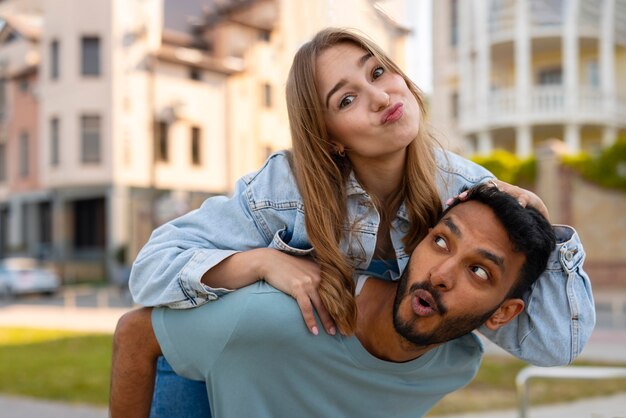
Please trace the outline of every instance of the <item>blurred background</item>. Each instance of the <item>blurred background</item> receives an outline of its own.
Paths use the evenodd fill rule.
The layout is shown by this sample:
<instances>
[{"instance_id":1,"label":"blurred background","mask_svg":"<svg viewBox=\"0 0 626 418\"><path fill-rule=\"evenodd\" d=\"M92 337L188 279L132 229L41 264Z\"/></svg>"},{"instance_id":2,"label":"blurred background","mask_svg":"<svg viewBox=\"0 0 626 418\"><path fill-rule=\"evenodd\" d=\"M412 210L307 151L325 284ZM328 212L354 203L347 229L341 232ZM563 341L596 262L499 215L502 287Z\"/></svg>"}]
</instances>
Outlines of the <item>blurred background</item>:
<instances>
[{"instance_id":1,"label":"blurred background","mask_svg":"<svg viewBox=\"0 0 626 418\"><path fill-rule=\"evenodd\" d=\"M0 0L0 257L4 260L0 270L0 315L16 305L112 308L115 316L132 305L126 290L130 264L155 227L198 206L209 196L230 193L237 177L259 168L270 152L291 147L283 87L295 50L323 26L347 26L360 29L376 41L411 76L427 95L431 128L441 144L486 166L502 179L533 190L546 202L553 222L575 226L587 250L586 270L591 277L598 306L598 327L618 349L626 347L626 321L626 0L14 0ZM45 298L25 296L21 293L48 293ZM20 310L21 325L31 319Z\"/></svg>"}]
</instances>

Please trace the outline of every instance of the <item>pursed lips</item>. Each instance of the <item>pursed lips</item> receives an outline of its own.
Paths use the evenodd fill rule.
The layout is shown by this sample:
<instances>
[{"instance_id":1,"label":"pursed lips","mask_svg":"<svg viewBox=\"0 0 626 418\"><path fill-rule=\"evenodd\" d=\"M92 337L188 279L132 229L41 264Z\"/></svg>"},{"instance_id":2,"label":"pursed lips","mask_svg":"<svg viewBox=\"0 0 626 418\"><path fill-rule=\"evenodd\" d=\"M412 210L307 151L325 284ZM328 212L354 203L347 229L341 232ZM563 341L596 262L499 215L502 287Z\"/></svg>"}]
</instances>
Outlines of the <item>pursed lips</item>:
<instances>
[{"instance_id":1,"label":"pursed lips","mask_svg":"<svg viewBox=\"0 0 626 418\"><path fill-rule=\"evenodd\" d=\"M413 311L416 315L424 317L431 316L437 313L439 310L435 301L431 293L426 290L422 289L418 289L413 293L411 302Z\"/></svg>"},{"instance_id":2,"label":"pursed lips","mask_svg":"<svg viewBox=\"0 0 626 418\"><path fill-rule=\"evenodd\" d=\"M400 119L403 115L403 104L399 102L390 107L383 115L381 119L381 124L389 123L390 122L394 122Z\"/></svg>"}]
</instances>

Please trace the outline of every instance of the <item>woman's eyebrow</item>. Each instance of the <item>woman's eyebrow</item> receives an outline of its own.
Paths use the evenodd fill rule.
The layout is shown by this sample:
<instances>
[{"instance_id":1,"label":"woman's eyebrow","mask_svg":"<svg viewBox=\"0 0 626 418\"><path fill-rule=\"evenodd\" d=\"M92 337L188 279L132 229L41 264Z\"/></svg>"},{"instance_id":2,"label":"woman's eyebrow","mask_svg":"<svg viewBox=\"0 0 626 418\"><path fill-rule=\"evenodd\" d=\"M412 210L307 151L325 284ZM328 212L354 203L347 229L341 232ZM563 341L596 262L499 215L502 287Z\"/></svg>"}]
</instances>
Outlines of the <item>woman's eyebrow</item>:
<instances>
[{"instance_id":1,"label":"woman's eyebrow","mask_svg":"<svg viewBox=\"0 0 626 418\"><path fill-rule=\"evenodd\" d=\"M325 106L328 110L329 102L331 96L346 84L347 80L341 79L335 85L328 93L325 102ZM368 52L361 56L357 62L358 67L361 68L365 65L368 60L374 56L371 52Z\"/></svg>"}]
</instances>

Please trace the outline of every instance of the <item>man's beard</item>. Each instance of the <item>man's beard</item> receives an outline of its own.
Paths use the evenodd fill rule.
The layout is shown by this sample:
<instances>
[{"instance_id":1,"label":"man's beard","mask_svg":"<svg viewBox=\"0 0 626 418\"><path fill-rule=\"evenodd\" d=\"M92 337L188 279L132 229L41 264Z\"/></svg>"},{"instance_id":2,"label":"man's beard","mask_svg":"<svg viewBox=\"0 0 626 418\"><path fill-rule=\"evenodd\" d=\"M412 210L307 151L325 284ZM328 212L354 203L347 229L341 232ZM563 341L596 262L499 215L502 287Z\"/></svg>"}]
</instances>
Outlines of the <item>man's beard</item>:
<instances>
[{"instance_id":1,"label":"man's beard","mask_svg":"<svg viewBox=\"0 0 626 418\"><path fill-rule=\"evenodd\" d=\"M494 308L481 314L476 314L460 316L454 316L446 317L447 309L442 303L440 292L434 288L430 282L418 283L413 284L410 289L406 290L408 278L408 267L400 279L394 302L393 313L393 321L395 330L404 338L411 343L417 346L425 346L443 343L467 334L471 332L486 322L501 305L501 302ZM423 318L416 316L411 316L411 318L404 320L400 318L398 313L401 302L407 298L411 298L414 292L419 289L427 290L432 296L437 308L437 313L442 319L441 324L430 332L420 332L416 330L416 324Z\"/></svg>"}]
</instances>

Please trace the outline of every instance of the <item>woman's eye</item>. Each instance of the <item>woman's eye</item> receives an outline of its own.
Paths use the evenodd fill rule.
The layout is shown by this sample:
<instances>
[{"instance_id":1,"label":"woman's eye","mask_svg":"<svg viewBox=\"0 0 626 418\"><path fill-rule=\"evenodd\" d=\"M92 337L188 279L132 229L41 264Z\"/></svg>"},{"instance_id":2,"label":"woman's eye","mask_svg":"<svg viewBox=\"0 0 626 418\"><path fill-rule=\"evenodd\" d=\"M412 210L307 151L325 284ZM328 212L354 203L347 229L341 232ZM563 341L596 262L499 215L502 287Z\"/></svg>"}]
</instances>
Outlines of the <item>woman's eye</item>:
<instances>
[{"instance_id":1,"label":"woman's eye","mask_svg":"<svg viewBox=\"0 0 626 418\"><path fill-rule=\"evenodd\" d=\"M342 98L342 99L340 102L339 107L340 109L345 107L351 104L354 100L354 96L350 95Z\"/></svg>"},{"instance_id":2,"label":"woman's eye","mask_svg":"<svg viewBox=\"0 0 626 418\"><path fill-rule=\"evenodd\" d=\"M487 271L483 268L478 266L472 266L471 269L474 274L479 277L483 280L489 280L489 275Z\"/></svg>"},{"instance_id":3,"label":"woman's eye","mask_svg":"<svg viewBox=\"0 0 626 418\"><path fill-rule=\"evenodd\" d=\"M437 246L443 249L447 249L447 244L444 238L440 236L437 236L434 241Z\"/></svg>"},{"instance_id":4,"label":"woman's eye","mask_svg":"<svg viewBox=\"0 0 626 418\"><path fill-rule=\"evenodd\" d=\"M373 79L376 79L383 75L384 71L385 71L383 67L376 67L372 73Z\"/></svg>"}]
</instances>

